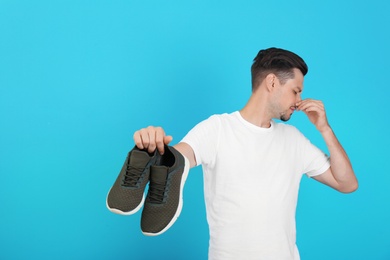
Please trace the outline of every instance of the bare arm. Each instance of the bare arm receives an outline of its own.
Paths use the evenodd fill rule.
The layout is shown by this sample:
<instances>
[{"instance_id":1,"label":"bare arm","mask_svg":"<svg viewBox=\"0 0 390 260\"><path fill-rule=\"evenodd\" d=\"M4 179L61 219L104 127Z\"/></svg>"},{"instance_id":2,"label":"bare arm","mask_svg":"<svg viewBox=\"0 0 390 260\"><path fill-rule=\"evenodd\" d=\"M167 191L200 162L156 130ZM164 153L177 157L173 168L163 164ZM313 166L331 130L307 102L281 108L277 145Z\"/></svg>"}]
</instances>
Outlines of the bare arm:
<instances>
[{"instance_id":1,"label":"bare arm","mask_svg":"<svg viewBox=\"0 0 390 260\"><path fill-rule=\"evenodd\" d=\"M191 168L195 166L196 166L196 162L195 155L191 147L191 146L186 143L181 142L176 145L173 146L184 156L190 161L190 166Z\"/></svg>"},{"instance_id":2,"label":"bare arm","mask_svg":"<svg viewBox=\"0 0 390 260\"><path fill-rule=\"evenodd\" d=\"M324 139L328 148L330 155L330 159L331 167L324 173L313 178L332 187L341 192L348 193L355 191L358 187L358 183L351 164L349 159L345 151L339 142L331 128L329 126L328 130L321 132Z\"/></svg>"},{"instance_id":3,"label":"bare arm","mask_svg":"<svg viewBox=\"0 0 390 260\"><path fill-rule=\"evenodd\" d=\"M136 145L139 149L147 149L150 153L155 151L155 149L158 149L159 153L162 154L164 153L164 144L167 145L173 140L172 136L166 135L164 130L160 127L149 126L149 127L141 129L135 132L133 136L134 141ZM194 153L192 149L188 144L184 143L180 143L173 146L184 156L190 161L190 168L196 166L196 161Z\"/></svg>"},{"instance_id":4,"label":"bare arm","mask_svg":"<svg viewBox=\"0 0 390 260\"><path fill-rule=\"evenodd\" d=\"M330 161L331 167L322 174L314 177L318 181L327 185L343 193L349 193L355 191L358 187L358 182L353 170L348 156L328 123L323 103L317 100L306 99L297 103L298 109L303 111L307 115L310 120L316 127L323 137L330 153Z\"/></svg>"}]
</instances>

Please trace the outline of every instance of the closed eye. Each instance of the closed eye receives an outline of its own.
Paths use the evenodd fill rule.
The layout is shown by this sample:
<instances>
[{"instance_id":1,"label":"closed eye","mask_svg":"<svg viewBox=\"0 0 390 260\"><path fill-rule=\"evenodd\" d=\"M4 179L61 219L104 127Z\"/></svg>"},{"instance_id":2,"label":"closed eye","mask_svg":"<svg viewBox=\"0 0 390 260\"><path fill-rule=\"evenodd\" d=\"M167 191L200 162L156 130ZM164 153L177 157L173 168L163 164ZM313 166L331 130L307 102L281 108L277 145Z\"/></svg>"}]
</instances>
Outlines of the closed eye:
<instances>
[{"instance_id":1,"label":"closed eye","mask_svg":"<svg viewBox=\"0 0 390 260\"><path fill-rule=\"evenodd\" d=\"M297 94L302 92L302 91L299 87L298 90L293 90L294 94Z\"/></svg>"}]
</instances>

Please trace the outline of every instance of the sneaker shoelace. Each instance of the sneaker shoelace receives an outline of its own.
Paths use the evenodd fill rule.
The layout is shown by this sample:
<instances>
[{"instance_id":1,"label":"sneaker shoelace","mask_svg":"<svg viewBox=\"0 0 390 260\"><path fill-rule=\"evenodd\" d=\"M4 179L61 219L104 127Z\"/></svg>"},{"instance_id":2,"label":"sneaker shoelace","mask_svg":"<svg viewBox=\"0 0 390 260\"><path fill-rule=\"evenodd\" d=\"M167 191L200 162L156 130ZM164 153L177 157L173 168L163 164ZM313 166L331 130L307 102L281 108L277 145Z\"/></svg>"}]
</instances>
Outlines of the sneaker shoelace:
<instances>
[{"instance_id":1,"label":"sneaker shoelace","mask_svg":"<svg viewBox=\"0 0 390 260\"><path fill-rule=\"evenodd\" d=\"M128 164L126 171L122 185L122 186L129 187L133 187L137 186L138 183L139 185L139 180L144 169L145 168L140 167L136 167L129 165Z\"/></svg>"},{"instance_id":2,"label":"sneaker shoelace","mask_svg":"<svg viewBox=\"0 0 390 260\"><path fill-rule=\"evenodd\" d=\"M151 203L153 203L162 204L167 195L166 196L166 192L168 189L168 181L164 182L159 182L155 181L152 183L150 183L149 194L149 198Z\"/></svg>"}]
</instances>

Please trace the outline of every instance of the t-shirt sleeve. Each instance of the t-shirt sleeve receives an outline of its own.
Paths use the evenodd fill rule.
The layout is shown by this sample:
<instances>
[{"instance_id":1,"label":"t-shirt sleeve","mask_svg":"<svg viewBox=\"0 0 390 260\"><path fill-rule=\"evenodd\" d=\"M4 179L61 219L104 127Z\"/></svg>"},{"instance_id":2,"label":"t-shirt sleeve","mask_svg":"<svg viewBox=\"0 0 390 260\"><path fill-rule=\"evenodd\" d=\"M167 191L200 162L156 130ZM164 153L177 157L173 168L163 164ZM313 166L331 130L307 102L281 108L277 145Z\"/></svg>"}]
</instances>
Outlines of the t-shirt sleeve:
<instances>
[{"instance_id":1,"label":"t-shirt sleeve","mask_svg":"<svg viewBox=\"0 0 390 260\"><path fill-rule=\"evenodd\" d=\"M301 150L302 154L301 158L302 158L303 173L304 173L309 177L313 177L321 174L325 172L330 166L330 161L328 156L322 151L317 147L310 142L306 137L300 134Z\"/></svg>"},{"instance_id":2,"label":"t-shirt sleeve","mask_svg":"<svg viewBox=\"0 0 390 260\"><path fill-rule=\"evenodd\" d=\"M187 133L187 135L180 141L189 144L194 152L196 161L196 165L210 165L214 163L216 155L217 147L219 140L220 120L218 116L214 115L203 121L199 123Z\"/></svg>"}]
</instances>

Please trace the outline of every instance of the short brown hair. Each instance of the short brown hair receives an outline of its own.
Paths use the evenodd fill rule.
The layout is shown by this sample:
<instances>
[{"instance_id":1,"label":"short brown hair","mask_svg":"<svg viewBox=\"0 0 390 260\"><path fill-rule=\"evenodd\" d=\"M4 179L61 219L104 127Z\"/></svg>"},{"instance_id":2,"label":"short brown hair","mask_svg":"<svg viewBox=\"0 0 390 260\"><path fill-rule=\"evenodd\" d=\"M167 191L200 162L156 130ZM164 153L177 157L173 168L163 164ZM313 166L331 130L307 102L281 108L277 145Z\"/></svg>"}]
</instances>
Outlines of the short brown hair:
<instances>
[{"instance_id":1,"label":"short brown hair","mask_svg":"<svg viewBox=\"0 0 390 260\"><path fill-rule=\"evenodd\" d=\"M306 64L302 58L293 52L278 48L272 47L264 50L260 50L257 55L254 59L251 67L252 81L252 91L256 90L257 88L269 73L274 73L283 84L289 79L294 78L294 74L293 69L296 68L300 70L304 76L308 73L308 68Z\"/></svg>"}]
</instances>

